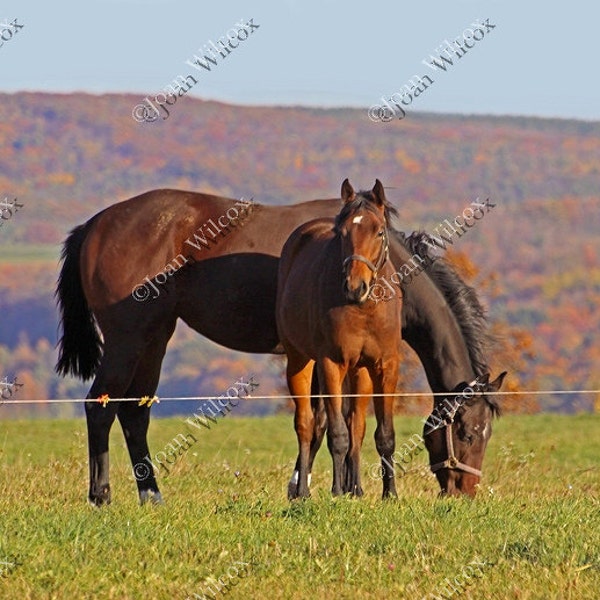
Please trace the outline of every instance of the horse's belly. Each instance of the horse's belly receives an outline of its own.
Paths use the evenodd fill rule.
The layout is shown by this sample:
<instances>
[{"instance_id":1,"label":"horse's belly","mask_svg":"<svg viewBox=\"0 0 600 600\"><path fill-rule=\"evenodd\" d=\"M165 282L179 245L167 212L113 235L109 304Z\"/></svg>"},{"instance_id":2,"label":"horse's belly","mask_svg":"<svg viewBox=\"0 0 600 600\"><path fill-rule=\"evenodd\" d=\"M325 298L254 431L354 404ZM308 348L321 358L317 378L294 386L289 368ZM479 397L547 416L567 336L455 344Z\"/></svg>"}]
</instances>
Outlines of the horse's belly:
<instances>
[{"instance_id":1,"label":"horse's belly","mask_svg":"<svg viewBox=\"0 0 600 600\"><path fill-rule=\"evenodd\" d=\"M280 352L275 317L276 281L278 259L271 256L248 253L220 257L192 264L178 283L178 300L176 308L177 315L191 327L215 342L232 349L249 352Z\"/></svg>"}]
</instances>

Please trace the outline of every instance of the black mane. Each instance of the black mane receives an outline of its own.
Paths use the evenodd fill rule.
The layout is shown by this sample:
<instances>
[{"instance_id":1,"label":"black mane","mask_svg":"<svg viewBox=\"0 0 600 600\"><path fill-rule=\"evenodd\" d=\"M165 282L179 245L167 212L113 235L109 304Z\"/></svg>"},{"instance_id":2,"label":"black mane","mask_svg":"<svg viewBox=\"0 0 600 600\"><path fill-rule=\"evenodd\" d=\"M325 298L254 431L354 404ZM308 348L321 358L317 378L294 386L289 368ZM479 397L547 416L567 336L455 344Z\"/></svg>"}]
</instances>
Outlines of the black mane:
<instances>
[{"instance_id":1,"label":"black mane","mask_svg":"<svg viewBox=\"0 0 600 600\"><path fill-rule=\"evenodd\" d=\"M393 233L412 255L417 254L426 260L429 265L426 269L426 273L442 293L455 317L465 340L473 370L477 378L489 372L489 368L486 358L486 351L495 338L488 332L487 320L485 310L478 298L475 289L465 283L448 262L433 252L431 247L425 240L429 241L432 246L434 240L425 232L414 232L408 236L394 229ZM486 395L485 399L494 413L498 415L499 407L494 398ZM429 259L436 259L431 264Z\"/></svg>"}]
</instances>

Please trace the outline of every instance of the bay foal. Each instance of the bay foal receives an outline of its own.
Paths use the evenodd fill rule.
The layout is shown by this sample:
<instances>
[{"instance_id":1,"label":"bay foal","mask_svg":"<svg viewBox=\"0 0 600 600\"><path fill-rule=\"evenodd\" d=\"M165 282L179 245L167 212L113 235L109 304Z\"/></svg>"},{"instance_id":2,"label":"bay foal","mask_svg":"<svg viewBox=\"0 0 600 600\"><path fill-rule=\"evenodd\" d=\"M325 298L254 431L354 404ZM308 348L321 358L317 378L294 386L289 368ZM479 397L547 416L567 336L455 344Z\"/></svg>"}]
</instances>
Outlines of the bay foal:
<instances>
[{"instance_id":1,"label":"bay foal","mask_svg":"<svg viewBox=\"0 0 600 600\"><path fill-rule=\"evenodd\" d=\"M383 479L383 497L397 496L391 458L395 448L393 420L393 403L398 374L399 358L401 295L397 294L391 301L377 303L368 298L371 286L379 275L391 274L394 269L388 258L389 247L388 224L391 208L386 199L382 183L378 179L372 190L356 194L346 178L341 187L342 209L335 219L325 218L309 221L295 230L284 245L279 265L276 316L278 331L287 355L287 382L295 403L295 427L299 444L298 472L294 474L295 484L288 488L290 498L309 497L308 480L310 449L315 423L315 416L311 407L311 377L316 362L322 393L330 396L325 399L328 422L327 439L333 462L332 494L362 495L359 466L361 445L364 437L366 408L373 392L384 395L375 397L374 402L377 425L375 436L377 450L382 459ZM346 421L342 412L342 384L347 375L351 393L360 395L350 398L350 412Z\"/></svg>"}]
</instances>

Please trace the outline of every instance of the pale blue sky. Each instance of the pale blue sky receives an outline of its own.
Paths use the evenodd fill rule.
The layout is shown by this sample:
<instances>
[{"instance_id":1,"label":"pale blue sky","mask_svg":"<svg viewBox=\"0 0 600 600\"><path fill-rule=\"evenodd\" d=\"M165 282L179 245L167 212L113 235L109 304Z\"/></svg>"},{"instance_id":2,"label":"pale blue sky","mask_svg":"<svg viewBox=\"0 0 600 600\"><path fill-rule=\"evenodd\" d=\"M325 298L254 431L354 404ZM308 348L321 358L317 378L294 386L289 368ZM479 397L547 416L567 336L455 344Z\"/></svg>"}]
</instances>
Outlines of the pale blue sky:
<instances>
[{"instance_id":1,"label":"pale blue sky","mask_svg":"<svg viewBox=\"0 0 600 600\"><path fill-rule=\"evenodd\" d=\"M421 63L446 39L458 37L476 18L489 19L496 27L447 72L434 76L435 84L413 103L412 110L433 112L526 115L599 120L600 116L600 86L593 42L597 37L599 6L597 0L572 0L567 3L515 0L437 0L409 4L395 0L362 3L356 0L308 0L197 2L186 0L9 0L0 6L0 21L16 19L26 26L0 49L0 91L105 92L132 92L142 97L156 94L178 75L199 74L184 62L209 40L215 41L241 19L252 19L261 27L210 72L202 73L190 94L237 104L337 106L367 107L401 89L411 76L434 73Z\"/></svg>"}]
</instances>

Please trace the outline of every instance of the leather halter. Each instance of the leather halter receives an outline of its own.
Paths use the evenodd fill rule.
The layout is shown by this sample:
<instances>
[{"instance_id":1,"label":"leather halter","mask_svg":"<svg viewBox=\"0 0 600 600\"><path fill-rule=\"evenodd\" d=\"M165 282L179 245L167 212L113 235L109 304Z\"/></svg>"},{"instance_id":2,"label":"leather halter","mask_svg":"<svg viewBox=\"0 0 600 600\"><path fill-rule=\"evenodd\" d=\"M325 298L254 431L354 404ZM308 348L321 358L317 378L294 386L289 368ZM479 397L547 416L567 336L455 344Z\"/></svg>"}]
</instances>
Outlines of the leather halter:
<instances>
[{"instance_id":1,"label":"leather halter","mask_svg":"<svg viewBox=\"0 0 600 600\"><path fill-rule=\"evenodd\" d=\"M344 273L349 262L354 261L364 262L373 273L374 278L377 278L378 272L385 263L389 255L389 241L386 224L384 221L384 232L382 242L382 247L378 258L376 264L361 255L354 254L345 258L342 265L342 272Z\"/></svg>"},{"instance_id":2,"label":"leather halter","mask_svg":"<svg viewBox=\"0 0 600 600\"><path fill-rule=\"evenodd\" d=\"M445 427L445 434L448 457L446 460L434 464L430 464L430 470L434 473L442 469L457 470L469 473L481 478L483 472L459 461L454 452L452 432L452 427L456 413L458 410L459 406L452 412L445 416L445 424L441 427ZM425 434L428 435L440 427L436 427Z\"/></svg>"}]
</instances>

